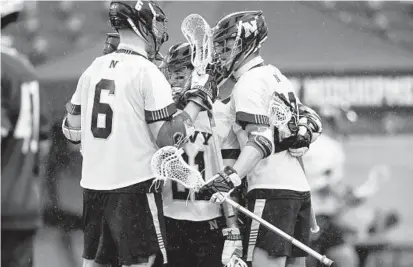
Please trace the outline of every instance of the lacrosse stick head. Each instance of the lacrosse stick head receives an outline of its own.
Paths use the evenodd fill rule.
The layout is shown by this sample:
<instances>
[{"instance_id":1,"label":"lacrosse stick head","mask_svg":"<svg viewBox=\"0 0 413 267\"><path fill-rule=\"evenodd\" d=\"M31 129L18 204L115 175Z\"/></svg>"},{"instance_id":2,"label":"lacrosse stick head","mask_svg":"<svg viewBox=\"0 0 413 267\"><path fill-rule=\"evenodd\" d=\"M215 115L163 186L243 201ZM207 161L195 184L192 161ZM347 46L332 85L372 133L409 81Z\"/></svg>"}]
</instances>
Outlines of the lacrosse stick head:
<instances>
[{"instance_id":1,"label":"lacrosse stick head","mask_svg":"<svg viewBox=\"0 0 413 267\"><path fill-rule=\"evenodd\" d=\"M212 62L212 53L213 49L212 44L212 31L207 21L203 17L198 14L191 14L186 17L182 23L181 30L183 34L189 43L191 47L191 60L192 64L199 74L205 74L207 66Z\"/></svg>"},{"instance_id":2,"label":"lacrosse stick head","mask_svg":"<svg viewBox=\"0 0 413 267\"><path fill-rule=\"evenodd\" d=\"M166 146L158 150L153 156L151 162L151 167L152 171L155 176L155 181L160 180L166 181L167 179L172 180L178 182L191 191L198 192L205 183L200 172L196 169L187 164L182 157L183 150L173 146Z\"/></svg>"},{"instance_id":3,"label":"lacrosse stick head","mask_svg":"<svg viewBox=\"0 0 413 267\"><path fill-rule=\"evenodd\" d=\"M293 110L291 106L288 102L282 95L275 92L272 96L270 100L269 109L270 120L270 124L278 128L279 128L287 124L292 118L294 114L293 115Z\"/></svg>"}]
</instances>

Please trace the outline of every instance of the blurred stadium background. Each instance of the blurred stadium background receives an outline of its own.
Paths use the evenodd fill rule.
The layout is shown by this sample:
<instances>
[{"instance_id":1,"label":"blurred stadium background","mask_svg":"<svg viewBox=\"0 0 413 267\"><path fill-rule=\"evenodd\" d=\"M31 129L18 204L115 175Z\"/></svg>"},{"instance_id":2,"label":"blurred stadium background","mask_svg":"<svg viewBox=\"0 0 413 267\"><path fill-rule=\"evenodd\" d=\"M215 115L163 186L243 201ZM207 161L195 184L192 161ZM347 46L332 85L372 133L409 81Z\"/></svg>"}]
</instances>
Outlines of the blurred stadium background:
<instances>
[{"instance_id":1,"label":"blurred stadium background","mask_svg":"<svg viewBox=\"0 0 413 267\"><path fill-rule=\"evenodd\" d=\"M343 140L347 159L345 172L347 184L359 185L375 165L385 165L390 168L392 176L375 197L348 214L348 223L359 230L364 228L363 219L374 216L369 208L394 209L400 213L401 219L400 224L382 237L380 242L390 242L401 247L405 244L413 244L413 211L411 207L413 187L413 15L413 2L381 1L346 2L330 1L306 2L206 2L202 1L180 2L166 2L161 3L169 19L170 39L162 51L183 38L180 29L180 22L190 13L199 13L212 23L224 15L234 11L250 9L262 9L270 28L269 37L263 49L263 56L267 62L275 65L291 78L305 103L317 107L321 105L349 106L358 113L359 121L343 126L347 137ZM49 107L56 124L56 133L64 113L64 105L71 95L82 72L95 57L101 54L106 33L112 31L107 22L108 1L91 2L69 1L26 1L23 19L2 32L2 42L8 42L28 56L37 68L43 90L47 92ZM80 156L75 147L67 144L55 133L54 150L51 157L56 161L59 203L63 209L81 215ZM48 227L40 231L37 239L35 266L51 266L70 267L71 255L62 255L57 240L62 237L57 229ZM412 253L400 251L399 255L376 252L367 262L367 266L413 266ZM82 239L81 232L77 231L71 238L79 267Z\"/></svg>"}]
</instances>

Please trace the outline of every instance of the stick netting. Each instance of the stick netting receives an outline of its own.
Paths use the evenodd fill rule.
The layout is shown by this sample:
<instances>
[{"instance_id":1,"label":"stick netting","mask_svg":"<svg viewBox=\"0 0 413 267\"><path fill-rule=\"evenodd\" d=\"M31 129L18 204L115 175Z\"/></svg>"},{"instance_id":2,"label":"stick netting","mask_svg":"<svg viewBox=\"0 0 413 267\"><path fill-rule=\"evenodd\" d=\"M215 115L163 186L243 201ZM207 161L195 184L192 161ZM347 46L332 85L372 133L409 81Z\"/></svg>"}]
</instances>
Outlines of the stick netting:
<instances>
[{"instance_id":1,"label":"stick netting","mask_svg":"<svg viewBox=\"0 0 413 267\"><path fill-rule=\"evenodd\" d=\"M190 190L196 192L205 184L200 172L196 169L187 164L182 157L183 150L177 148L173 146L167 146L158 150L153 156L151 162L151 167L154 174L157 180L162 180L166 181L168 179L174 180Z\"/></svg>"},{"instance_id":2,"label":"stick netting","mask_svg":"<svg viewBox=\"0 0 413 267\"><path fill-rule=\"evenodd\" d=\"M278 95L274 94L273 94L272 98L271 98L269 107L270 121L271 125L275 126L276 127L281 127L287 124L291 119L293 115L292 110L291 112L291 107L286 104L284 100L281 99Z\"/></svg>"},{"instance_id":3,"label":"stick netting","mask_svg":"<svg viewBox=\"0 0 413 267\"><path fill-rule=\"evenodd\" d=\"M203 17L198 14L191 14L184 19L181 26L181 30L183 34L189 43L192 51L191 56L191 61L194 67L200 74L204 74L207 66L212 60L212 38L211 29L208 23Z\"/></svg>"}]
</instances>

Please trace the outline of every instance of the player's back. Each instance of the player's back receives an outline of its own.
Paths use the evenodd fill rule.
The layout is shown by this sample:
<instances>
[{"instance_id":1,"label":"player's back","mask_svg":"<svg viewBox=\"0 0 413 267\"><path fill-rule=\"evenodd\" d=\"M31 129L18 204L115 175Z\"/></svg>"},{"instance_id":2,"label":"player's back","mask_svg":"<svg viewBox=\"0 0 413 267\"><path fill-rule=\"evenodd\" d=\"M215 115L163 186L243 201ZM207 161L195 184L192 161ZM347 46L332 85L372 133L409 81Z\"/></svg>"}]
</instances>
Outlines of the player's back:
<instances>
[{"instance_id":1,"label":"player's back","mask_svg":"<svg viewBox=\"0 0 413 267\"><path fill-rule=\"evenodd\" d=\"M274 153L259 162L252 172L248 174L248 191L258 188L265 189L283 189L301 191L309 191L309 186L305 174L297 158L291 156L287 150ZM248 88L257 88L255 92L250 92L251 97L259 97L259 102L263 107L259 109L263 112L260 115L269 114L271 97L275 92L282 95L288 100L300 103L289 80L275 67L271 65L266 65L253 68L241 75L234 89L234 94L248 94ZM276 135L275 139L278 139L278 134L272 126L273 135ZM238 105L243 105L248 107L249 103L238 103ZM250 101L244 97L245 101Z\"/></svg>"},{"instance_id":2,"label":"player's back","mask_svg":"<svg viewBox=\"0 0 413 267\"><path fill-rule=\"evenodd\" d=\"M150 166L150 161L153 154L157 149L156 145L145 119L145 102L150 101L145 94L144 87L152 86L152 84L145 84L144 80L149 80L155 77L160 79L164 78L155 65L139 54L124 53L120 51L97 58L83 75L85 78L82 85L81 101L82 111L82 144L83 164L81 185L85 188L100 190L109 190L129 186L153 178Z\"/></svg>"},{"instance_id":3,"label":"player's back","mask_svg":"<svg viewBox=\"0 0 413 267\"><path fill-rule=\"evenodd\" d=\"M1 53L1 76L2 117L1 121L2 131L1 156L2 220L2 228L21 228L30 227L34 224L40 224L39 218L33 217L39 214L40 210L39 185L38 173L39 169L38 148L40 125L40 109L39 86L33 67L24 56L21 55L14 49L2 46ZM23 219L15 219L19 217L23 217Z\"/></svg>"}]
</instances>

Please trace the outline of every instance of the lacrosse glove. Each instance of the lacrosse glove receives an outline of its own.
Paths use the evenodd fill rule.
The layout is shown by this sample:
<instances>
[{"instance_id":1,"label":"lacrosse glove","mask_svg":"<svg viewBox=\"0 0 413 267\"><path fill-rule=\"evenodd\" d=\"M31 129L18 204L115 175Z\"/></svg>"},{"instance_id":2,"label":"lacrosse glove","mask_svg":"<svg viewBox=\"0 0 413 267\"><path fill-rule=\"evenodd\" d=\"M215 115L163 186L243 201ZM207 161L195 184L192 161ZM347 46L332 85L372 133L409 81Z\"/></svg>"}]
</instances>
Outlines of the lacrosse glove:
<instances>
[{"instance_id":1,"label":"lacrosse glove","mask_svg":"<svg viewBox=\"0 0 413 267\"><path fill-rule=\"evenodd\" d=\"M215 80L213 76L209 74L204 74L200 75L196 70L194 70L191 77L191 84L189 89L184 92L183 96L183 100L191 101L197 104L203 108L203 110L212 111L212 106L216 99L218 95L218 88Z\"/></svg>"},{"instance_id":2,"label":"lacrosse glove","mask_svg":"<svg viewBox=\"0 0 413 267\"><path fill-rule=\"evenodd\" d=\"M292 156L296 157L300 157L304 155L307 152L312 141L312 132L308 125L307 124L307 118L304 117L299 119L298 126L298 130L296 135L295 135L289 148L289 152Z\"/></svg>"},{"instance_id":3,"label":"lacrosse glove","mask_svg":"<svg viewBox=\"0 0 413 267\"><path fill-rule=\"evenodd\" d=\"M226 166L223 171L217 173L213 178L206 182L204 186L201 189L201 191L211 194L210 202L217 203L221 203L225 201L225 200L231 193L235 188L241 184L241 180L237 173L232 167Z\"/></svg>"},{"instance_id":4,"label":"lacrosse glove","mask_svg":"<svg viewBox=\"0 0 413 267\"><path fill-rule=\"evenodd\" d=\"M243 246L242 245L242 237L239 228L226 228L222 230L223 236L225 237L225 241L221 260L223 265L228 265L228 264L233 256L235 255L240 258L242 257Z\"/></svg>"}]
</instances>

